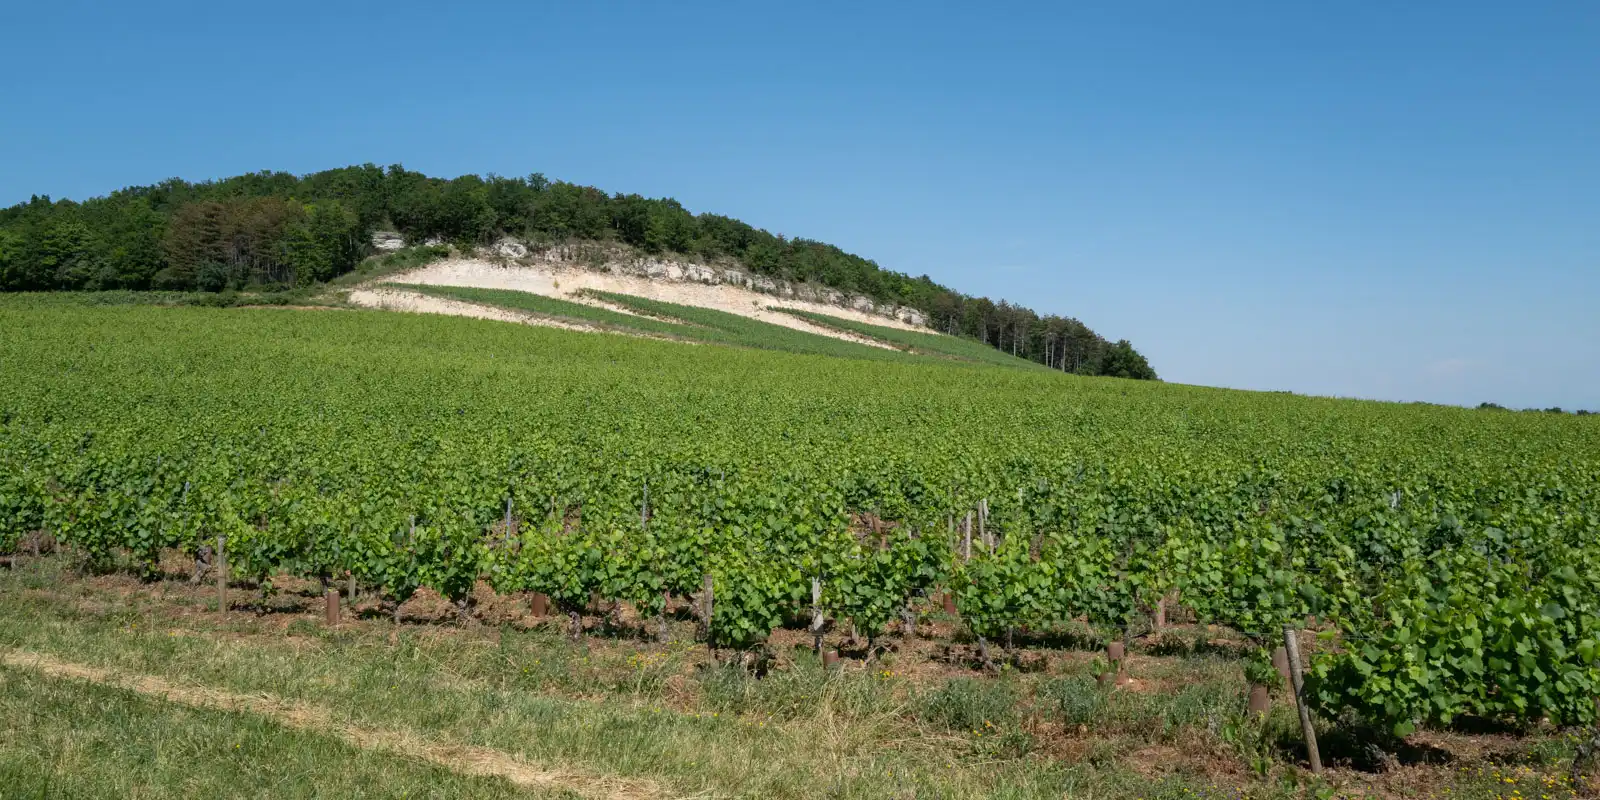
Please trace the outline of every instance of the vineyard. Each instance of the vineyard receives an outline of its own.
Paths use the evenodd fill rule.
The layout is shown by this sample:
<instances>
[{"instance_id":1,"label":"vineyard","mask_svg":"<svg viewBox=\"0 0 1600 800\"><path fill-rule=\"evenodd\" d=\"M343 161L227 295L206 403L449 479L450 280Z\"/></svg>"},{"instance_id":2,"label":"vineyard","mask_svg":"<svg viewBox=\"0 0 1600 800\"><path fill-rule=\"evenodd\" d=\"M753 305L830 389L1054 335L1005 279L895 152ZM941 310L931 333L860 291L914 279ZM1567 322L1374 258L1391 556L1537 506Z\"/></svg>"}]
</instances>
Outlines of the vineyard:
<instances>
[{"instance_id":1,"label":"vineyard","mask_svg":"<svg viewBox=\"0 0 1600 800\"><path fill-rule=\"evenodd\" d=\"M973 674L1009 670L1017 643L1066 626L1085 626L1106 643L1147 633L1169 612L1224 626L1253 642L1264 665L1287 627L1316 635L1305 657L1307 705L1326 718L1354 712L1398 735L1467 717L1519 724L1592 725L1600 687L1600 426L1588 419L1227 391L953 363L851 360L372 312L78 306L20 296L0 301L0 552L24 552L49 536L95 571L153 572L165 551L222 561L230 580L267 589L284 575L353 587L396 608L424 586L463 607L480 579L504 594L537 593L574 620L594 603L630 605L648 636L674 603L710 609L701 637L719 651L756 650L778 628L855 630L868 658L908 620L949 600L972 647Z\"/></svg>"}]
</instances>

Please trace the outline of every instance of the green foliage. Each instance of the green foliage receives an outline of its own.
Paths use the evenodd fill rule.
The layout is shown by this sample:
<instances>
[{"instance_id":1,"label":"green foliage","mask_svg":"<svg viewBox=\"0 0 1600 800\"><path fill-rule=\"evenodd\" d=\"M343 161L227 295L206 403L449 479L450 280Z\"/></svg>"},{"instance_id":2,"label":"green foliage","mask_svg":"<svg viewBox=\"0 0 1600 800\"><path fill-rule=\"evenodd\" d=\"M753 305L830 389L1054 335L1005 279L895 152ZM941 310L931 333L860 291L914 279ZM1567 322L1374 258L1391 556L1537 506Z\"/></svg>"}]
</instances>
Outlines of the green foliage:
<instances>
[{"instance_id":1,"label":"green foliage","mask_svg":"<svg viewBox=\"0 0 1600 800\"><path fill-rule=\"evenodd\" d=\"M959 678L948 681L941 687L921 697L919 715L927 723L966 733L986 733L1015 725L1019 717L1019 693L1013 682Z\"/></svg>"},{"instance_id":2,"label":"green foliage","mask_svg":"<svg viewBox=\"0 0 1600 800\"><path fill-rule=\"evenodd\" d=\"M872 364L408 315L224 311L90 304L77 294L0 297L0 548L45 529L96 568L147 568L165 547L191 551L226 535L232 570L245 577L353 575L398 602L423 585L460 602L480 576L506 591L543 591L571 611L597 597L657 613L664 595L690 596L710 577L716 598L708 635L717 647L755 648L783 619L803 613L816 578L825 613L874 637L931 587L950 587L965 625L980 637L1087 621L1106 637L1137 629L1156 598L1173 594L1203 621L1229 626L1265 647L1312 614L1328 640L1307 652L1312 701L1329 716L1351 708L1398 731L1470 715L1513 721L1591 722L1600 636L1600 427L1570 415L1504 414L1089 379L904 356ZM987 508L967 559L958 519Z\"/></svg>"},{"instance_id":3,"label":"green foliage","mask_svg":"<svg viewBox=\"0 0 1600 800\"><path fill-rule=\"evenodd\" d=\"M585 304L515 290L425 285L393 284L397 287L436 297L499 307L619 331L696 341L721 341L710 330Z\"/></svg>"},{"instance_id":4,"label":"green foliage","mask_svg":"<svg viewBox=\"0 0 1600 800\"><path fill-rule=\"evenodd\" d=\"M198 184L176 179L151 186L131 187L80 203L39 197L0 211L0 291L107 290L224 291L270 286L305 286L353 273L370 249L370 236L381 227L393 227L413 246L452 243L465 248L488 245L501 236L521 237L537 245L572 240L617 241L649 254L670 253L708 261L733 262L752 273L864 297L879 307L918 309L934 329L975 339L991 352L980 357L968 347L963 358L993 362L998 351L1068 372L1150 378L1155 374L1126 341L1113 345L1075 319L1040 315L1020 306L965 296L931 280L882 269L875 262L817 241L784 238L722 215L691 213L675 200L605 192L532 174L525 178L468 175L446 180L392 166L365 164L298 176L266 171Z\"/></svg>"},{"instance_id":5,"label":"green foliage","mask_svg":"<svg viewBox=\"0 0 1600 800\"><path fill-rule=\"evenodd\" d=\"M398 287L432 296L528 312L545 317L616 331L694 342L871 360L911 360L904 354L836 339L723 312L611 293L591 292L597 298L621 307L637 309L640 313L631 313L514 290L424 285L393 284Z\"/></svg>"},{"instance_id":6,"label":"green foliage","mask_svg":"<svg viewBox=\"0 0 1600 800\"><path fill-rule=\"evenodd\" d=\"M354 270L334 278L329 283L335 286L350 286L416 268L449 257L453 251L447 245L417 245L366 258L357 265Z\"/></svg>"},{"instance_id":7,"label":"green foliage","mask_svg":"<svg viewBox=\"0 0 1600 800\"><path fill-rule=\"evenodd\" d=\"M1268 686L1277 686L1282 683L1281 677L1272 664L1270 655L1265 649L1257 648L1246 661L1244 671L1244 677L1249 684Z\"/></svg>"},{"instance_id":8,"label":"green foliage","mask_svg":"<svg viewBox=\"0 0 1600 800\"><path fill-rule=\"evenodd\" d=\"M1138 353L1127 340L1120 340L1102 352L1093 374L1111 377L1146 380L1154 380L1157 376L1144 356Z\"/></svg>"},{"instance_id":9,"label":"green foliage","mask_svg":"<svg viewBox=\"0 0 1600 800\"><path fill-rule=\"evenodd\" d=\"M772 310L783 312L819 325L865 336L917 353L942 355L961 360L1007 366L1038 367L1035 363L1009 355L974 340L960 336L942 335L864 323L834 316L774 306Z\"/></svg>"},{"instance_id":10,"label":"green foliage","mask_svg":"<svg viewBox=\"0 0 1600 800\"><path fill-rule=\"evenodd\" d=\"M1558 724L1576 725L1594 722L1600 686L1600 605L1595 589L1600 578L1592 527L1585 541L1569 540L1557 526L1536 535L1530 527L1505 531L1492 527L1468 533L1428 559L1407 560L1396 575L1381 586L1372 602L1382 613L1362 622L1363 638L1317 662L1309 677L1313 699L1331 710L1348 705L1389 724L1403 737L1422 721L1448 723L1463 714L1494 719L1535 720L1547 717Z\"/></svg>"},{"instance_id":11,"label":"green foliage","mask_svg":"<svg viewBox=\"0 0 1600 800\"><path fill-rule=\"evenodd\" d=\"M1054 704L1055 710L1063 724L1069 726L1097 724L1107 702L1107 690L1099 684L1096 675L1075 675L1049 681L1040 688L1041 699ZM1107 671L1107 667L1099 666L1091 671L1097 673Z\"/></svg>"},{"instance_id":12,"label":"green foliage","mask_svg":"<svg viewBox=\"0 0 1600 800\"><path fill-rule=\"evenodd\" d=\"M686 339L789 352L883 361L911 361L911 356L897 351L865 345L773 324L718 310L677 304L609 292L589 291L589 295L609 303L667 322L682 322L670 329L670 334Z\"/></svg>"}]
</instances>

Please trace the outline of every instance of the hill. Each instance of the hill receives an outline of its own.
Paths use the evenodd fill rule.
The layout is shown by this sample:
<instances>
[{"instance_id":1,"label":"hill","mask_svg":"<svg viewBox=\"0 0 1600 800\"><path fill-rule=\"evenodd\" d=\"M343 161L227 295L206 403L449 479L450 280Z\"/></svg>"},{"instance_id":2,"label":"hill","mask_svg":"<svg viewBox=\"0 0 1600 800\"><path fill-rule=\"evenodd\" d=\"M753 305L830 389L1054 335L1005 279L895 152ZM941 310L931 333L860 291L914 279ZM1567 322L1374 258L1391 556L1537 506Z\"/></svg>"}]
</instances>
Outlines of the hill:
<instances>
[{"instance_id":1,"label":"hill","mask_svg":"<svg viewBox=\"0 0 1600 800\"><path fill-rule=\"evenodd\" d=\"M577 263L569 247L557 251L496 260L452 258L367 278L343 296L352 305L394 310L449 314L695 342L879 360L929 359L1043 369L1042 365L1006 354L973 340L936 333L900 318L906 310L877 308L870 311L847 305L837 292L816 292L780 282L756 282L735 272L689 268L650 259L642 263L605 262L597 268ZM404 252L390 256L408 266L412 259Z\"/></svg>"},{"instance_id":2,"label":"hill","mask_svg":"<svg viewBox=\"0 0 1600 800\"><path fill-rule=\"evenodd\" d=\"M1039 314L1016 304L967 295L931 280L883 269L870 260L822 242L773 234L724 215L691 213L674 200L607 192L534 174L524 178L468 175L445 181L392 165L387 169L368 164L298 176L281 172L262 172L196 183L174 178L154 185L131 187L82 202L38 197L0 211L0 291L143 289L189 291L313 285L349 272L372 251L372 233L391 228L407 242L449 241L467 248L491 248L509 238L515 247L598 241L648 255L673 254L702 264L734 266L754 276L822 287L880 306L915 310L914 318L939 331L971 337L990 347L1064 371L1155 379L1155 372L1128 342L1110 342L1073 318Z\"/></svg>"}]
</instances>

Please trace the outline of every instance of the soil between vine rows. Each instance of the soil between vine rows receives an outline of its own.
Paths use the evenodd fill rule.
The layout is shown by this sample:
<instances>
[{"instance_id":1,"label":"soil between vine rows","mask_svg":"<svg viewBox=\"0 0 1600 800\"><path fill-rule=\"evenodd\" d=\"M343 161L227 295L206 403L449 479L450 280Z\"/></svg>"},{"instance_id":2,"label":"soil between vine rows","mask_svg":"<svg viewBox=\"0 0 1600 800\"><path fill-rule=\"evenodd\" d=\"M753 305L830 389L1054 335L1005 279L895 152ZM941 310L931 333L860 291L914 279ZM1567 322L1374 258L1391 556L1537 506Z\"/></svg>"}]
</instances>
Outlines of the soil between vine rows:
<instances>
[{"instance_id":1,"label":"soil between vine rows","mask_svg":"<svg viewBox=\"0 0 1600 800\"><path fill-rule=\"evenodd\" d=\"M679 602L671 644L660 645L625 612L617 625L602 615L586 616L584 642L572 644L559 632L565 619L531 617L524 598L499 597L480 586L466 621L445 600L424 596L407 605L397 626L386 609L359 602L332 632L323 623L320 584L282 579L266 602L252 586L233 589L234 610L222 617L214 611L214 588L189 584L182 559L167 558L163 578L148 583L123 574L81 577L58 556L0 572L0 601L9 611L0 642L10 647L50 647L50 638L27 633L31 626L53 628L68 656L103 647L137 659L138 646L105 643L129 634L189 641L199 646L325 658L342 653L362 670L409 653L431 665L411 677L428 685L513 686L515 690L576 703L645 705L687 719L724 716L742 727L783 728L802 738L818 725L849 731L852 756L810 774L840 780L863 771L852 759L870 751L880 774L855 796L906 796L886 777L896 762L909 771L926 762L929 748L947 765L921 796L1056 796L1065 775L1102 782L1104 796L1257 797L1300 794L1315 788L1297 762L1292 741L1292 708L1280 697L1254 745L1238 732L1244 700L1237 639L1186 624L1133 642L1128 668L1132 684L1098 696L1060 694L1062 686L1084 686L1100 653L1087 635L1054 637L1048 645L1019 648L1040 666L1037 672L984 675L972 667L958 623L934 612L920 623L916 640L885 637L892 650L874 661L846 656L844 669L830 676L817 665L805 630L779 629L769 644L774 660L765 679L716 663L704 646L692 642L694 625ZM1577 795L1564 772L1574 743L1556 732L1422 731L1384 772L1364 762L1363 743L1333 725L1324 725L1325 755L1334 765L1326 789L1351 796L1400 796L1562 798ZM659 771L621 772L623 777L656 779L678 792L744 797L751 790L681 757L676 766L691 777ZM980 772L991 771L1034 788L1020 794L1004 792ZM349 697L343 715L378 713ZM183 661L142 659L183 674ZM1204 713L1184 716L1196 698L1209 698ZM1072 717L1088 696L1098 710ZM827 644L841 644L846 634L830 630ZM319 697L316 683L302 688L308 698ZM922 743L910 750L905 733Z\"/></svg>"}]
</instances>

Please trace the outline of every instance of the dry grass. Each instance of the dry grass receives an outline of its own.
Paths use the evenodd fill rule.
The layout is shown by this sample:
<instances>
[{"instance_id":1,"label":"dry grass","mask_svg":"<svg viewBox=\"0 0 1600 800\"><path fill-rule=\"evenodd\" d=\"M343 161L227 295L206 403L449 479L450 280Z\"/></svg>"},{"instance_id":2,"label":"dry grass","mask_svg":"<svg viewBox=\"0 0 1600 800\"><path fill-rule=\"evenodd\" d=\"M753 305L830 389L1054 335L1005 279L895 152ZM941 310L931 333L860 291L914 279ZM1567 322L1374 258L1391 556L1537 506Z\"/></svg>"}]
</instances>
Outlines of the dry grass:
<instances>
[{"instance_id":1,"label":"dry grass","mask_svg":"<svg viewBox=\"0 0 1600 800\"><path fill-rule=\"evenodd\" d=\"M147 584L122 576L77 577L48 569L0 574L0 643L100 675L159 681L144 688L195 690L203 707L308 721L312 729L366 751L448 765L472 775L531 769L514 785L602 794L624 788L662 796L1017 797L1270 797L1310 791L1380 797L1498 797L1494 768L1511 763L1533 772L1517 785L1560 779L1572 748L1559 734L1474 734L1427 730L1412 739L1449 756L1435 763L1402 762L1383 772L1348 760L1360 755L1331 743L1324 751L1334 766L1325 782L1313 781L1296 762L1293 706L1281 701L1265 726L1243 721L1241 666L1228 648L1212 646L1213 633L1195 627L1172 636L1208 643L1199 651L1140 643L1129 660L1135 683L1109 692L1094 687L1091 650L1038 647L1043 672L985 677L964 663L949 620L930 612L918 632L943 638L897 642L898 651L872 662L851 660L829 672L804 648L805 633L782 630L774 639L775 669L763 679L717 664L691 640L692 622L678 621L675 642L664 647L631 628L608 630L603 617L587 618L590 635L576 646L527 612L526 602L477 588L472 619L446 624L394 624L386 608L328 630L321 621L320 585L285 581L273 602L218 616L208 588L170 579Z\"/></svg>"},{"instance_id":2,"label":"dry grass","mask_svg":"<svg viewBox=\"0 0 1600 800\"><path fill-rule=\"evenodd\" d=\"M536 767L504 752L488 748L430 741L413 731L361 727L334 722L329 710L264 694L245 695L201 686L178 685L154 675L143 675L73 663L38 652L14 651L0 653L0 664L34 671L53 678L64 678L124 689L186 706L233 712L246 712L270 718L286 727L330 735L362 750L378 750L435 764L459 774L502 778L522 787L569 790L585 797L642 800L665 796L660 787L648 782Z\"/></svg>"}]
</instances>

